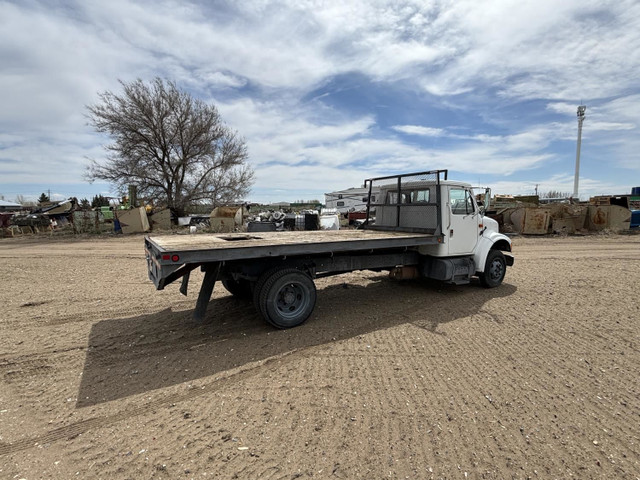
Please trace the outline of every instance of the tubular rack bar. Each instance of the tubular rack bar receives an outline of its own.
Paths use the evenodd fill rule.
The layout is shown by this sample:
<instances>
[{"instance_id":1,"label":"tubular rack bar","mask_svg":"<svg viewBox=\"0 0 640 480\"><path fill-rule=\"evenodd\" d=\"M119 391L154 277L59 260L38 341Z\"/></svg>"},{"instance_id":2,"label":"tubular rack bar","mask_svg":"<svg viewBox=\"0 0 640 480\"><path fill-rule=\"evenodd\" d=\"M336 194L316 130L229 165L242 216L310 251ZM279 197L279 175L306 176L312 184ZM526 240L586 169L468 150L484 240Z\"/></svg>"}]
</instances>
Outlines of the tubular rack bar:
<instances>
[{"instance_id":1,"label":"tubular rack bar","mask_svg":"<svg viewBox=\"0 0 640 480\"><path fill-rule=\"evenodd\" d=\"M367 200L366 218L362 226L364 228L372 228L369 224L371 205L371 199L373 182L384 180L397 179L398 190L397 201L396 229L400 229L399 225L400 219L401 198L402 186L402 179L407 177L428 176L435 176L435 183L440 186L441 174L445 177L441 180L448 180L448 169L443 169L441 170L434 170L428 171L386 176L367 179L364 182L365 189L368 183L369 188ZM438 226L441 226L441 211L440 207L442 198L439 187L436 192L437 216L437 222Z\"/></svg>"}]
</instances>

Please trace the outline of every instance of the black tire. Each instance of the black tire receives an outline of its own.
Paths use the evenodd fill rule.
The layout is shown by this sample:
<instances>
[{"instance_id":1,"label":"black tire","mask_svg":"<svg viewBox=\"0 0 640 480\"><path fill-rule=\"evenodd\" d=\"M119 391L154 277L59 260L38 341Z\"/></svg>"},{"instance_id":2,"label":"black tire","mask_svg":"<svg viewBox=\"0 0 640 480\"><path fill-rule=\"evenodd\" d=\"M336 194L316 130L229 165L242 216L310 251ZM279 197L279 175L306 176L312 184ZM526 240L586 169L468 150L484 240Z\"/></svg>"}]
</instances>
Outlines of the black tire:
<instances>
[{"instance_id":1,"label":"black tire","mask_svg":"<svg viewBox=\"0 0 640 480\"><path fill-rule=\"evenodd\" d=\"M251 298L252 293L252 289L251 282L245 279L233 279L231 276L222 280L223 285L231 294L240 298Z\"/></svg>"},{"instance_id":2,"label":"black tire","mask_svg":"<svg viewBox=\"0 0 640 480\"><path fill-rule=\"evenodd\" d=\"M490 250L486 260L484 271L479 274L480 284L486 288L494 288L498 286L502 283L506 273L506 261L503 253L498 250Z\"/></svg>"},{"instance_id":3,"label":"black tire","mask_svg":"<svg viewBox=\"0 0 640 480\"><path fill-rule=\"evenodd\" d=\"M298 326L308 319L314 309L316 300L316 290L314 282L308 274L296 269L290 268L275 271L266 277L260 289L254 292L254 299L257 292L258 310L267 322L277 328L283 329Z\"/></svg>"},{"instance_id":4,"label":"black tire","mask_svg":"<svg viewBox=\"0 0 640 480\"><path fill-rule=\"evenodd\" d=\"M254 306L257 312L264 318L266 318L266 313L261 311L260 300L260 293L266 281L273 275L279 271L282 271L282 267L275 267L264 272L260 276L253 287L253 291L252 293Z\"/></svg>"}]
</instances>

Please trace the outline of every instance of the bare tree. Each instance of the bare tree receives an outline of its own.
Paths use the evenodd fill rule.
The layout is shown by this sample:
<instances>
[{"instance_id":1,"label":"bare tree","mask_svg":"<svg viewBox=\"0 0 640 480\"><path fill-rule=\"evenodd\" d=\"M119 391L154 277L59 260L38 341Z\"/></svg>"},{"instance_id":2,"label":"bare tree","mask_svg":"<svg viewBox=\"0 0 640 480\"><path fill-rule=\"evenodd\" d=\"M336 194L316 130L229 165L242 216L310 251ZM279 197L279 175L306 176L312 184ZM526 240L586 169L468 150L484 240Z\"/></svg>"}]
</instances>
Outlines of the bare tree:
<instances>
[{"instance_id":1,"label":"bare tree","mask_svg":"<svg viewBox=\"0 0 640 480\"><path fill-rule=\"evenodd\" d=\"M87 178L91 181L98 179L107 181L123 192L130 183L138 186L138 195L164 202L180 217L190 204L209 202L215 205L241 200L247 195L254 179L253 171L246 163L248 156L245 141L224 124L216 107L194 98L188 93L179 89L173 82L157 78L148 84L139 79L130 83L121 82L123 94L115 94L109 91L99 94L100 102L87 106L89 123L99 132L108 134L114 142L105 146L108 158L101 163L93 159L87 169Z\"/></svg>"},{"instance_id":2,"label":"bare tree","mask_svg":"<svg viewBox=\"0 0 640 480\"><path fill-rule=\"evenodd\" d=\"M552 199L563 198L569 198L571 195L571 193L556 191L558 190L551 190L546 193L542 194L541 198L548 198Z\"/></svg>"},{"instance_id":3,"label":"bare tree","mask_svg":"<svg viewBox=\"0 0 640 480\"><path fill-rule=\"evenodd\" d=\"M36 206L36 202L28 200L21 194L18 194L15 199L15 203L17 203L25 207L34 207Z\"/></svg>"}]
</instances>

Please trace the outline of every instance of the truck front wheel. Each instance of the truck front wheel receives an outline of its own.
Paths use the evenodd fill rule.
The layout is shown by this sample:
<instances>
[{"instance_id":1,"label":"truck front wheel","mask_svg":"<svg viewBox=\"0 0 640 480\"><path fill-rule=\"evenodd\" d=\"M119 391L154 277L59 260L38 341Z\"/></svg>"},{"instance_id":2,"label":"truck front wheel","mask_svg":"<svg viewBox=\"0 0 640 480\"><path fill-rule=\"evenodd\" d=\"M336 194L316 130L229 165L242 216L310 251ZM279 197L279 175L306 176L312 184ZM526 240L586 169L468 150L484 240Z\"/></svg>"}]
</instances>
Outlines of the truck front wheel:
<instances>
[{"instance_id":1,"label":"truck front wheel","mask_svg":"<svg viewBox=\"0 0 640 480\"><path fill-rule=\"evenodd\" d=\"M487 256L484 271L479 274L479 278L481 285L487 288L493 288L499 286L502 282L505 276L506 270L506 261L503 253L498 250L490 250Z\"/></svg>"},{"instance_id":2,"label":"truck front wheel","mask_svg":"<svg viewBox=\"0 0 640 480\"><path fill-rule=\"evenodd\" d=\"M303 323L311 314L314 308L316 300L316 290L314 282L308 274L296 269L282 269L271 273L262 284L259 292L255 292L257 296L257 306L259 311L270 324L281 329L294 327Z\"/></svg>"}]
</instances>

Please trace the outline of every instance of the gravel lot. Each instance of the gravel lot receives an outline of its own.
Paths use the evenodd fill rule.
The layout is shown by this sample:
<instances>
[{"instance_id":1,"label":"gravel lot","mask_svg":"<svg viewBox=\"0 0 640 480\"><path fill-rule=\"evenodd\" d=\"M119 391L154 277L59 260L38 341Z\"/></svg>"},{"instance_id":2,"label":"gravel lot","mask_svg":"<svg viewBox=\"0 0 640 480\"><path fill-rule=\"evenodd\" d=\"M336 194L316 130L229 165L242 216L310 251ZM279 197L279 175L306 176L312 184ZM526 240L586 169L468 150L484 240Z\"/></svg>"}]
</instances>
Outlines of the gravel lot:
<instances>
[{"instance_id":1,"label":"gravel lot","mask_svg":"<svg viewBox=\"0 0 640 480\"><path fill-rule=\"evenodd\" d=\"M274 330L257 317L250 302L238 301L217 284L208 313L212 323L199 327L188 323L198 289L193 285L188 299L179 295L177 283L158 293L146 275L142 236L74 240L43 237L0 239L0 479L70 478L264 478L283 479L306 478L372 479L381 478L640 478L640 235L598 235L561 238L518 238L514 241L516 262L500 288L487 291L476 284L456 287L422 282L397 282L380 273L360 272L318 280L318 302L314 314L303 326L285 331Z\"/></svg>"}]
</instances>

